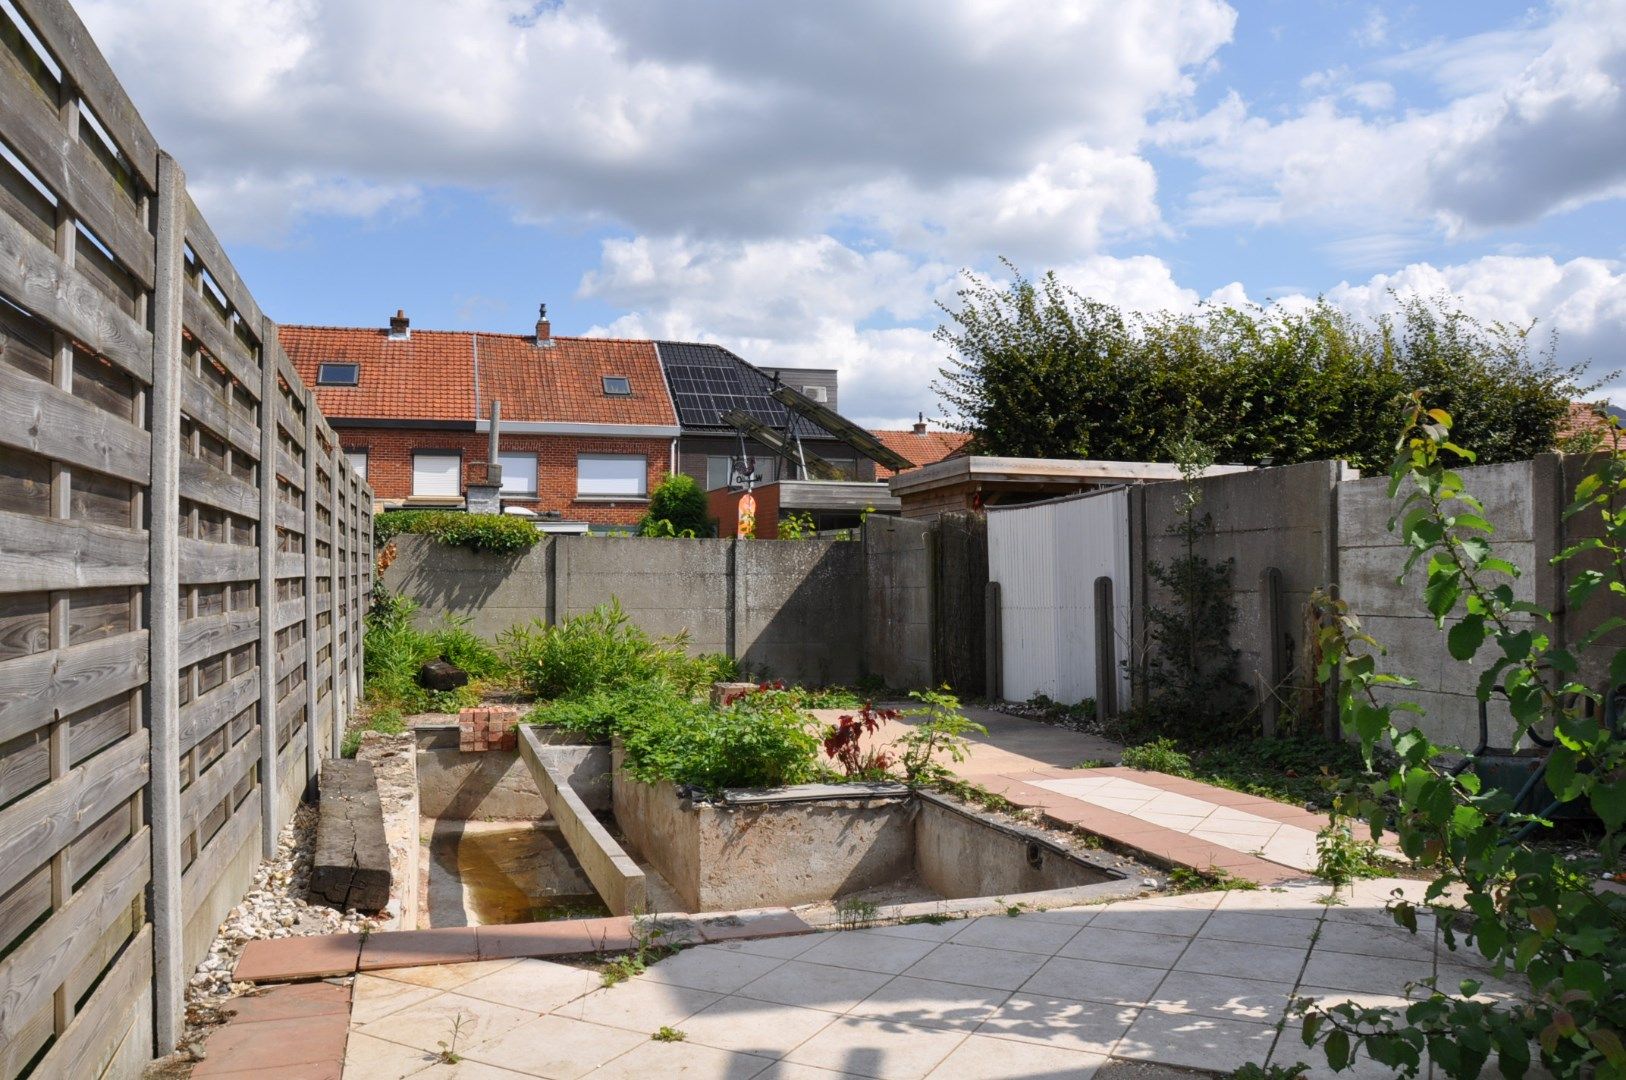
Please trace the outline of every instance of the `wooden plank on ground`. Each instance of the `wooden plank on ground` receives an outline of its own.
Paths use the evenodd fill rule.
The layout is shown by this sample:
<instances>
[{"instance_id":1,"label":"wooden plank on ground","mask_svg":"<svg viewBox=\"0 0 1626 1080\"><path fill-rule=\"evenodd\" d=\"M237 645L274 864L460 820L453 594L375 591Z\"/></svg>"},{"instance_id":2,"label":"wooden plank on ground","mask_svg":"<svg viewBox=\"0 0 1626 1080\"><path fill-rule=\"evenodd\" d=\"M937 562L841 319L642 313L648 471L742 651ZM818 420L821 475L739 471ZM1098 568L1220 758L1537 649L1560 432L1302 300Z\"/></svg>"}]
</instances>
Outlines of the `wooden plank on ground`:
<instances>
[{"instance_id":1,"label":"wooden plank on ground","mask_svg":"<svg viewBox=\"0 0 1626 1080\"><path fill-rule=\"evenodd\" d=\"M60 590L146 584L148 577L147 533L90 522L46 518L0 510L0 592Z\"/></svg>"},{"instance_id":2,"label":"wooden plank on ground","mask_svg":"<svg viewBox=\"0 0 1626 1080\"><path fill-rule=\"evenodd\" d=\"M317 837L310 880L311 900L331 905L339 910L380 911L388 904L391 881L390 860L373 766L366 761L337 759L322 762Z\"/></svg>"}]
</instances>

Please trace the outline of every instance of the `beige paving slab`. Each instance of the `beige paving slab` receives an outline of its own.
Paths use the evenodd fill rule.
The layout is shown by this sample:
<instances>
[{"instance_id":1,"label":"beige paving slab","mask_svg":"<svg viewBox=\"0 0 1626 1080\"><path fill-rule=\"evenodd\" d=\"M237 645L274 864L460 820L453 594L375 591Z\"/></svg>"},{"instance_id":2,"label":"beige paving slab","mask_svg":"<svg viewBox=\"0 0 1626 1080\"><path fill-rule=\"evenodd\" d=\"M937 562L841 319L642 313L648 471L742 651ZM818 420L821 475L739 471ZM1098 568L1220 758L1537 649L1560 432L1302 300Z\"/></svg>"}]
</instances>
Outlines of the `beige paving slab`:
<instances>
[{"instance_id":1,"label":"beige paving slab","mask_svg":"<svg viewBox=\"0 0 1626 1080\"><path fill-rule=\"evenodd\" d=\"M1082 1001L1098 1001L1124 1006L1143 1006L1164 978L1165 972L1159 969L1107 963L1064 957L1056 957L1049 960L1020 989L1024 993Z\"/></svg>"},{"instance_id":2,"label":"beige paving slab","mask_svg":"<svg viewBox=\"0 0 1626 1080\"><path fill-rule=\"evenodd\" d=\"M744 986L736 992L738 996L775 1004L818 1009L828 1012L845 1013L895 977L889 973L869 971L790 961Z\"/></svg>"},{"instance_id":3,"label":"beige paving slab","mask_svg":"<svg viewBox=\"0 0 1626 1080\"><path fill-rule=\"evenodd\" d=\"M720 999L721 994L657 982L642 977L623 984L598 990L559 1007L551 1014L648 1033L662 1026L679 1026L687 1017Z\"/></svg>"},{"instance_id":4,"label":"beige paving slab","mask_svg":"<svg viewBox=\"0 0 1626 1080\"><path fill-rule=\"evenodd\" d=\"M1433 959L1425 953L1417 958L1405 959L1382 956L1365 956L1328 950L1312 949L1301 979L1304 984L1354 992L1404 993L1405 984L1430 977L1433 973Z\"/></svg>"},{"instance_id":5,"label":"beige paving slab","mask_svg":"<svg viewBox=\"0 0 1626 1080\"><path fill-rule=\"evenodd\" d=\"M533 1018L495 1038L483 1041L469 1049L463 1056L473 1060L552 1080L575 1080L648 1040L650 1034L611 1028L554 1015Z\"/></svg>"},{"instance_id":6,"label":"beige paving slab","mask_svg":"<svg viewBox=\"0 0 1626 1080\"><path fill-rule=\"evenodd\" d=\"M1078 932L1078 928L1065 923L995 914L971 920L952 938L953 944L1053 955Z\"/></svg>"},{"instance_id":7,"label":"beige paving slab","mask_svg":"<svg viewBox=\"0 0 1626 1080\"><path fill-rule=\"evenodd\" d=\"M1040 954L964 946L951 942L938 947L905 970L904 974L921 979L941 981L1010 991L1019 988L1047 962L1047 956Z\"/></svg>"},{"instance_id":8,"label":"beige paving slab","mask_svg":"<svg viewBox=\"0 0 1626 1080\"><path fill-rule=\"evenodd\" d=\"M1212 1016L1166 1012L1155 1009L1143 1010L1112 1051L1114 1057L1152 1061L1191 1068L1213 1069L1219 1067L1234 1068L1249 1061L1264 1063L1268 1058L1275 1040L1276 1031L1273 1025Z\"/></svg>"},{"instance_id":9,"label":"beige paving slab","mask_svg":"<svg viewBox=\"0 0 1626 1080\"><path fill-rule=\"evenodd\" d=\"M1212 938L1199 937L1192 941L1175 964L1175 969L1209 974L1268 980L1290 986L1298 981L1309 947L1307 942L1299 947L1286 947Z\"/></svg>"},{"instance_id":10,"label":"beige paving slab","mask_svg":"<svg viewBox=\"0 0 1626 1080\"><path fill-rule=\"evenodd\" d=\"M422 1071L435 1062L435 1055L427 1051L371 1036L351 1030L345 1049L343 1080L396 1080Z\"/></svg>"},{"instance_id":11,"label":"beige paving slab","mask_svg":"<svg viewBox=\"0 0 1626 1080\"><path fill-rule=\"evenodd\" d=\"M894 978L851 1009L850 1014L927 1026L972 1031L992 1015L1011 995L1006 991L919 978L903 975Z\"/></svg>"},{"instance_id":12,"label":"beige paving slab","mask_svg":"<svg viewBox=\"0 0 1626 1080\"><path fill-rule=\"evenodd\" d=\"M758 1075L754 1080L854 1080L857 1074L828 1070L804 1064L780 1060L769 1064L767 1069Z\"/></svg>"},{"instance_id":13,"label":"beige paving slab","mask_svg":"<svg viewBox=\"0 0 1626 1080\"><path fill-rule=\"evenodd\" d=\"M1060 956L1117 964L1122 964L1168 970L1191 942L1189 936L1138 932L1091 925L1083 928L1058 952Z\"/></svg>"},{"instance_id":14,"label":"beige paving slab","mask_svg":"<svg viewBox=\"0 0 1626 1080\"><path fill-rule=\"evenodd\" d=\"M982 1036L1055 1046L1095 1054L1107 1054L1138 1016L1139 1009L1107 1003L1017 992L1005 1001L975 1032Z\"/></svg>"},{"instance_id":15,"label":"beige paving slab","mask_svg":"<svg viewBox=\"0 0 1626 1080\"><path fill-rule=\"evenodd\" d=\"M1289 1002L1288 984L1177 970L1169 974L1149 1000L1149 1007L1171 1013L1194 1013L1272 1024L1282 1018Z\"/></svg>"},{"instance_id":16,"label":"beige paving slab","mask_svg":"<svg viewBox=\"0 0 1626 1080\"><path fill-rule=\"evenodd\" d=\"M539 1013L548 1012L567 1002L593 991L600 986L600 976L592 971L542 960L522 959L499 970L472 980L457 987L457 994L523 1008Z\"/></svg>"},{"instance_id":17,"label":"beige paving slab","mask_svg":"<svg viewBox=\"0 0 1626 1080\"><path fill-rule=\"evenodd\" d=\"M768 1059L721 1050L689 1042L664 1042L648 1041L590 1073L592 1080L652 1080L656 1078L672 1078L676 1080L751 1080L762 1073L772 1062Z\"/></svg>"},{"instance_id":18,"label":"beige paving slab","mask_svg":"<svg viewBox=\"0 0 1626 1080\"><path fill-rule=\"evenodd\" d=\"M937 1067L966 1037L965 1033L862 1018L841 1017L790 1053L787 1060L884 1080L918 1080Z\"/></svg>"},{"instance_id":19,"label":"beige paving slab","mask_svg":"<svg viewBox=\"0 0 1626 1080\"><path fill-rule=\"evenodd\" d=\"M513 958L418 967L381 969L375 972L369 972L368 976L444 990L454 989L473 979L498 971L516 962Z\"/></svg>"},{"instance_id":20,"label":"beige paving slab","mask_svg":"<svg viewBox=\"0 0 1626 1080\"><path fill-rule=\"evenodd\" d=\"M829 936L797 958L804 962L893 974L900 973L937 947L936 942L860 930Z\"/></svg>"},{"instance_id":21,"label":"beige paving slab","mask_svg":"<svg viewBox=\"0 0 1626 1080\"><path fill-rule=\"evenodd\" d=\"M779 966L783 961L778 958L732 950L717 946L702 946L689 949L651 965L644 975L647 980L720 993L729 993Z\"/></svg>"},{"instance_id":22,"label":"beige paving slab","mask_svg":"<svg viewBox=\"0 0 1626 1080\"><path fill-rule=\"evenodd\" d=\"M828 1012L731 996L722 999L688 1017L679 1025L689 1041L720 1049L774 1058L781 1057L834 1021L836 1016Z\"/></svg>"},{"instance_id":23,"label":"beige paving slab","mask_svg":"<svg viewBox=\"0 0 1626 1080\"><path fill-rule=\"evenodd\" d=\"M439 995L441 990L378 978L362 973L355 978L349 1022L354 1026L364 1025L410 1005L418 1004Z\"/></svg>"},{"instance_id":24,"label":"beige paving slab","mask_svg":"<svg viewBox=\"0 0 1626 1080\"><path fill-rule=\"evenodd\" d=\"M462 1019L458 1042L483 1041L497 1036L534 1017L535 1011L463 996L453 991L443 991L432 998L394 1011L359 1028L362 1033L426 1051L438 1051L440 1041L451 1041L455 1021Z\"/></svg>"},{"instance_id":25,"label":"beige paving slab","mask_svg":"<svg viewBox=\"0 0 1626 1080\"><path fill-rule=\"evenodd\" d=\"M465 1059L455 1064L436 1064L425 1070L411 1074L412 1080L534 1080L535 1074L517 1072L480 1062Z\"/></svg>"},{"instance_id":26,"label":"beige paving slab","mask_svg":"<svg viewBox=\"0 0 1626 1080\"><path fill-rule=\"evenodd\" d=\"M1106 1060L1104 1056L1057 1046L1048 1046L973 1035L963 1042L928 1076L928 1080L1011 1080L1015 1078L1048 1078L1055 1080L1088 1080Z\"/></svg>"}]
</instances>

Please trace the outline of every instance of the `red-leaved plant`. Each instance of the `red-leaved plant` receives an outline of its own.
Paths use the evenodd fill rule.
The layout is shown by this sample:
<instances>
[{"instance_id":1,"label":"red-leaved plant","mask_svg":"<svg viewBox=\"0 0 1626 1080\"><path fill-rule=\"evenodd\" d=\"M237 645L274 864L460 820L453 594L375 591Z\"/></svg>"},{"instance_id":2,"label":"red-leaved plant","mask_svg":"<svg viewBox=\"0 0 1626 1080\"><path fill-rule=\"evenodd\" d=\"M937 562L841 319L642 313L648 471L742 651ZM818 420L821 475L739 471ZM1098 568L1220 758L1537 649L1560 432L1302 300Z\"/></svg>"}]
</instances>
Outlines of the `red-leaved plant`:
<instances>
[{"instance_id":1,"label":"red-leaved plant","mask_svg":"<svg viewBox=\"0 0 1626 1080\"><path fill-rule=\"evenodd\" d=\"M893 709L876 709L871 702L866 702L856 715L842 715L824 739L823 745L827 756L840 764L846 777L850 779L885 779L888 769L895 763L895 755L884 747L872 743L866 747L863 743L865 735L875 735L883 721L898 719L900 713Z\"/></svg>"}]
</instances>

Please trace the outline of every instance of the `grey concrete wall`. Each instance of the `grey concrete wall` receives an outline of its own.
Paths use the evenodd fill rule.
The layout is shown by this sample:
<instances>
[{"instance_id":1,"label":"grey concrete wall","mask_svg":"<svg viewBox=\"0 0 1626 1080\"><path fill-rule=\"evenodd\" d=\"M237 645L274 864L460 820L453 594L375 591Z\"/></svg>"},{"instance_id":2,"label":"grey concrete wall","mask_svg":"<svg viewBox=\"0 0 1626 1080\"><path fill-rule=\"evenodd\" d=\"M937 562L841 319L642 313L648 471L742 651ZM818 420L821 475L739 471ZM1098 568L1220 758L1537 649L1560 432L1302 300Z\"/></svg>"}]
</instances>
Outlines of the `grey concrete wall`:
<instances>
[{"instance_id":1,"label":"grey concrete wall","mask_svg":"<svg viewBox=\"0 0 1626 1080\"><path fill-rule=\"evenodd\" d=\"M748 672L774 675L795 670L799 681L814 684L855 683L865 669L859 622L864 602L864 556L862 543L831 541L827 542L748 542L737 545L734 583L735 595L736 656Z\"/></svg>"},{"instance_id":2,"label":"grey concrete wall","mask_svg":"<svg viewBox=\"0 0 1626 1080\"><path fill-rule=\"evenodd\" d=\"M1120 876L1077 859L1041 832L975 818L930 793L918 794L919 812L915 822L915 866L924 885L948 899L1030 893L1100 884Z\"/></svg>"},{"instance_id":3,"label":"grey concrete wall","mask_svg":"<svg viewBox=\"0 0 1626 1080\"><path fill-rule=\"evenodd\" d=\"M753 674L812 684L853 681L865 671L863 647L864 562L860 544L830 540L795 542L549 537L522 555L505 556L448 547L417 535L396 538L398 557L385 575L385 585L420 602L419 625L429 628L449 612L467 620L470 631L490 640L514 625L551 624L617 599L636 624L656 637L688 632L690 652L716 652L734 656Z\"/></svg>"},{"instance_id":4,"label":"grey concrete wall","mask_svg":"<svg viewBox=\"0 0 1626 1080\"><path fill-rule=\"evenodd\" d=\"M1239 651L1238 673L1257 701L1263 697L1267 649L1261 575L1269 566L1281 571L1287 618L1282 620L1293 683L1303 683L1309 677L1300 664L1306 653L1303 613L1312 592L1335 580L1337 502L1341 465L1330 461L1207 477L1196 482L1203 495L1197 513L1210 516L1213 528L1198 549L1209 560L1232 560L1236 618L1231 641ZM1149 577L1148 561L1166 565L1184 553L1183 541L1170 531L1179 521L1177 509L1183 494L1183 483L1167 482L1131 488L1130 512L1133 613L1132 639L1141 659L1145 656L1146 611L1172 599Z\"/></svg>"},{"instance_id":5,"label":"grey concrete wall","mask_svg":"<svg viewBox=\"0 0 1626 1080\"><path fill-rule=\"evenodd\" d=\"M1408 555L1397 534L1386 527L1400 504L1388 497L1386 476L1340 484L1338 506L1340 592L1366 631L1386 647L1389 655L1380 662L1386 670L1416 678L1419 685L1392 695L1419 703L1427 712L1418 724L1433 741L1472 749L1478 741L1476 681L1495 653L1491 646L1481 651L1481 663L1461 663L1449 657L1444 630L1437 629L1422 600L1427 564L1420 564L1403 584L1396 581ZM1460 469L1466 490L1480 499L1497 531L1490 537L1494 553L1525 571L1514 587L1516 597L1557 610L1562 592L1561 576L1548 563L1561 541L1562 482L1559 457L1547 454L1529 462ZM1488 711L1493 741L1505 746L1512 729L1506 709L1493 700Z\"/></svg>"},{"instance_id":6,"label":"grey concrete wall","mask_svg":"<svg viewBox=\"0 0 1626 1080\"><path fill-rule=\"evenodd\" d=\"M934 685L932 654L933 632L933 565L930 522L888 517L871 517L865 522L863 545L866 587L864 598L864 649L871 672L893 687L920 687Z\"/></svg>"},{"instance_id":7,"label":"grey concrete wall","mask_svg":"<svg viewBox=\"0 0 1626 1080\"><path fill-rule=\"evenodd\" d=\"M547 812L547 804L533 780L529 769L514 751L463 752L455 749L418 750L416 762L421 816L465 820L536 820Z\"/></svg>"},{"instance_id":8,"label":"grey concrete wall","mask_svg":"<svg viewBox=\"0 0 1626 1080\"><path fill-rule=\"evenodd\" d=\"M532 726L521 729L519 752L558 827L582 869L613 915L642 914L646 909L646 880L643 872L594 815L574 788L573 772L580 762L570 760L578 748L549 747L542 742ZM582 758L589 748L580 748Z\"/></svg>"}]
</instances>

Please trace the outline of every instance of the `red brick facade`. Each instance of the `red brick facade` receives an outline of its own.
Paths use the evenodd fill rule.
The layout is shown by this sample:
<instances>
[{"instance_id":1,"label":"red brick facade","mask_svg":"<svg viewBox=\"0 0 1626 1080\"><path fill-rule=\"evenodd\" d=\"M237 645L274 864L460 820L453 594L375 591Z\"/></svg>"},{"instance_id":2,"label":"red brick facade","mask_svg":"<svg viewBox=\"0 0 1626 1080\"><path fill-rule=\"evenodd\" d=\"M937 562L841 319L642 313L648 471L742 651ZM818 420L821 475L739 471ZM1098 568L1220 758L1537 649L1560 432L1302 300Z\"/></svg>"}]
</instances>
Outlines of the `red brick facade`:
<instances>
[{"instance_id":1,"label":"red brick facade","mask_svg":"<svg viewBox=\"0 0 1626 1080\"><path fill-rule=\"evenodd\" d=\"M602 437L502 433L501 451L537 454L537 497L533 499L503 499L504 503L536 511L559 511L565 519L600 525L636 525L647 509L647 499L577 498L577 455L584 453L641 455L646 458L647 490L652 492L671 467L672 440L664 438ZM334 425L345 451L366 451L368 478L379 501L403 500L412 494L412 457L415 450L462 453L463 485L484 482L489 437L484 433L421 429L347 427L336 421Z\"/></svg>"}]
</instances>

